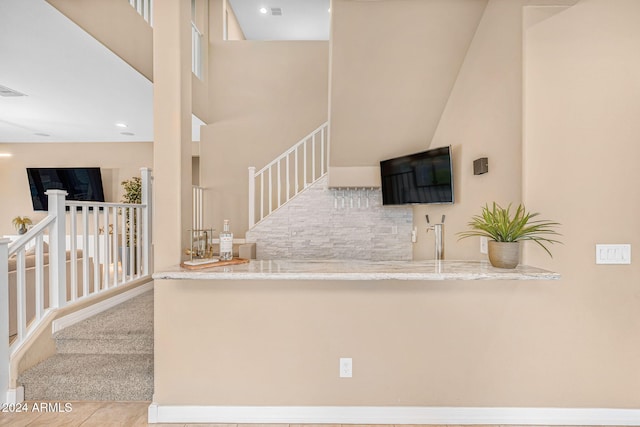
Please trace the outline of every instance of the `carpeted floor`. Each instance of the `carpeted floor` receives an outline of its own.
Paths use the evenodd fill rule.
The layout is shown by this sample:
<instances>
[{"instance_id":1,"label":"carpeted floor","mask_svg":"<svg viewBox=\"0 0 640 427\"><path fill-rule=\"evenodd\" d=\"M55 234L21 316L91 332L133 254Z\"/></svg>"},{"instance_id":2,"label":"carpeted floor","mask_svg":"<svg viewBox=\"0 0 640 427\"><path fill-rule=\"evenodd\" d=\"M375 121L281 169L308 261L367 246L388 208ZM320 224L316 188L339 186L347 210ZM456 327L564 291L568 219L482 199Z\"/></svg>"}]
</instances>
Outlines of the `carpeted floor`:
<instances>
[{"instance_id":1,"label":"carpeted floor","mask_svg":"<svg viewBox=\"0 0 640 427\"><path fill-rule=\"evenodd\" d=\"M153 290L143 294L95 316L58 332L54 337L56 342L57 354L22 374L17 381L25 386L25 399L30 400L38 400L89 401L93 400L116 401L140 401L151 400L153 392Z\"/></svg>"}]
</instances>

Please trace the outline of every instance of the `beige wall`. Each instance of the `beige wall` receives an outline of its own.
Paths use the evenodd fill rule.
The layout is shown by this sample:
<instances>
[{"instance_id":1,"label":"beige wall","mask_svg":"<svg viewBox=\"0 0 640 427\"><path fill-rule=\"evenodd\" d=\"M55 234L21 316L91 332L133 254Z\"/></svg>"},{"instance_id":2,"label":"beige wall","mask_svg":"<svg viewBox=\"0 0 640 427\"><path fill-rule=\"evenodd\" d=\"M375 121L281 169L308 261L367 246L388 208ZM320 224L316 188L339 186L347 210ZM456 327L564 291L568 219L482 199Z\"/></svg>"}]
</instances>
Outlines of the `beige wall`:
<instances>
[{"instance_id":1,"label":"beige wall","mask_svg":"<svg viewBox=\"0 0 640 427\"><path fill-rule=\"evenodd\" d=\"M637 80L639 74L640 4L634 1L583 0L572 8L541 11L522 7L525 1L489 0L432 140L434 145L453 144L456 158L457 205L416 209L416 225L424 213L448 215L447 234L449 240L485 202L526 202L529 208L562 223L563 245L553 246L553 260L537 248L527 247L525 262L561 272L560 282L282 282L211 283L162 281L156 288L157 311L171 315L156 317L156 401L161 404L262 405L372 405L638 408L640 387L637 291L640 270L633 266L595 266L595 243L639 243L640 173L637 168L640 103ZM447 242L449 258L477 258L477 240ZM337 378L338 357L354 357L354 379L344 381ZM489 174L472 176L472 159L489 156ZM431 240L421 238L416 255L431 259ZM386 2L362 3L373 9ZM523 14L526 24L523 51Z\"/></svg>"},{"instance_id":2,"label":"beige wall","mask_svg":"<svg viewBox=\"0 0 640 427\"><path fill-rule=\"evenodd\" d=\"M482 206L495 201L505 206L511 203L517 204L521 201L522 79L522 6L525 1L503 0L490 0L478 26L439 122L430 147L453 145L455 203L451 205L421 205L414 207L414 225L418 227L418 242L414 247L414 259L434 259L434 234L425 232L426 224L425 214L429 214L431 221L438 220L445 214L445 258L450 259L487 259L479 251L479 239L475 238L459 241L456 233L464 231L471 216L479 213ZM481 157L489 157L489 173L477 176L473 175L473 160Z\"/></svg>"},{"instance_id":3,"label":"beige wall","mask_svg":"<svg viewBox=\"0 0 640 427\"><path fill-rule=\"evenodd\" d=\"M562 305L553 298L560 294L563 282L489 282L479 281L419 282L389 281L242 281L160 280L155 285L155 378L154 401L160 405L375 406L498 407L578 407L637 408L639 399L630 386L639 384L632 364L625 364L627 376L622 376L623 367L613 366L615 358L599 359L570 348L584 349L579 338L565 329L564 319L549 315ZM338 378L339 357L353 358L353 379ZM633 349L629 342L614 346L619 352ZM616 335L610 337L612 343L621 339ZM626 361L637 353L621 356Z\"/></svg>"},{"instance_id":4,"label":"beige wall","mask_svg":"<svg viewBox=\"0 0 640 427\"><path fill-rule=\"evenodd\" d=\"M240 26L236 16L229 2L225 1L226 8L225 9L225 18L227 34L227 40L233 41L234 40L244 40L246 39L241 27Z\"/></svg>"},{"instance_id":5,"label":"beige wall","mask_svg":"<svg viewBox=\"0 0 640 427\"><path fill-rule=\"evenodd\" d=\"M133 176L140 176L140 167L152 167L152 154L153 148L151 143L30 143L10 144L2 143L0 147L0 152L8 152L14 155L9 158L0 158L0 226L0 235L17 233L10 221L16 216L29 216L35 221L42 219L46 214L42 212L34 212L31 200L26 168L31 167L101 167L106 202L116 202L120 200L122 193L120 182Z\"/></svg>"},{"instance_id":6,"label":"beige wall","mask_svg":"<svg viewBox=\"0 0 640 427\"><path fill-rule=\"evenodd\" d=\"M208 45L210 26L210 4L209 0L198 0L196 3L195 20L198 30L203 34L202 39L202 74L201 79L194 74L191 75L192 81L192 113L206 123L210 121L209 108L209 93L208 89L209 75L208 71L209 63L209 52Z\"/></svg>"},{"instance_id":7,"label":"beige wall","mask_svg":"<svg viewBox=\"0 0 640 427\"><path fill-rule=\"evenodd\" d=\"M152 48L153 40L152 29L129 3L123 0L80 1L72 0L46 0L52 5L124 60L148 79L153 81L153 55Z\"/></svg>"},{"instance_id":8,"label":"beige wall","mask_svg":"<svg viewBox=\"0 0 640 427\"><path fill-rule=\"evenodd\" d=\"M427 149L433 136L459 70L486 4L486 0L404 0L369 2L336 0L332 3L331 78L330 109L331 129L331 154L330 163L332 167L378 166L380 160Z\"/></svg>"},{"instance_id":9,"label":"beige wall","mask_svg":"<svg viewBox=\"0 0 640 427\"><path fill-rule=\"evenodd\" d=\"M245 37L234 12L230 4L227 0L209 0L209 5L211 13L209 15L209 24L211 29L210 38L210 42L217 42L225 40L225 31L226 33L226 40L235 41L245 40Z\"/></svg>"},{"instance_id":10,"label":"beige wall","mask_svg":"<svg viewBox=\"0 0 640 427\"><path fill-rule=\"evenodd\" d=\"M327 120L328 64L328 42L279 42L229 41L213 43L211 47L210 76L211 124L202 127L200 149L200 168L201 184L205 189L205 225L220 229L225 218L230 219L233 233L239 237L243 237L248 225L248 166L254 166L260 169L303 137Z\"/></svg>"},{"instance_id":11,"label":"beige wall","mask_svg":"<svg viewBox=\"0 0 640 427\"><path fill-rule=\"evenodd\" d=\"M620 405L631 396L635 397L633 404L637 409L640 373L637 367L640 354L638 295L640 271L633 253L640 246L640 170L636 164L640 154L638 139L640 132L640 50L640 3L632 0L584 0L573 7L541 20L539 10L525 10L525 17L534 21L525 33L524 200L529 206L562 223L563 245L554 248L554 258L550 259L539 251L527 253L526 262L559 271L564 276L560 287L548 295L542 324L552 332L547 341L557 360L565 360L567 367L557 373L575 382L574 387L586 395L604 395ZM597 243L632 243L632 265L595 265L595 247Z\"/></svg>"},{"instance_id":12,"label":"beige wall","mask_svg":"<svg viewBox=\"0 0 640 427\"><path fill-rule=\"evenodd\" d=\"M192 89L193 77L191 71L192 45L191 12L191 3L182 2L155 2L154 7L154 98L153 102L154 114L154 149L153 153L154 175L154 202L158 208L153 210L153 220L154 228L162 232L154 232L153 239L154 248L153 255L154 269L159 270L179 263L185 257L184 249L190 246L188 231L192 226Z\"/></svg>"}]
</instances>

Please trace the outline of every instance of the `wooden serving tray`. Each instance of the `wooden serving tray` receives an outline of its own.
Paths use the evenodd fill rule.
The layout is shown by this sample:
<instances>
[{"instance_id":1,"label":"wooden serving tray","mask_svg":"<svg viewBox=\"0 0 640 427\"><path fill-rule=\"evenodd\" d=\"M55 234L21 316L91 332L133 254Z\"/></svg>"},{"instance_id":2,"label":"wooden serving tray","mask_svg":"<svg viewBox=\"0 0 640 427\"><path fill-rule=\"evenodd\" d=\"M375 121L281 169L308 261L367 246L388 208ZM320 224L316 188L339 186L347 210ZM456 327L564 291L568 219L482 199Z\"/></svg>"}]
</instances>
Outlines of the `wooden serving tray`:
<instances>
[{"instance_id":1,"label":"wooden serving tray","mask_svg":"<svg viewBox=\"0 0 640 427\"><path fill-rule=\"evenodd\" d=\"M217 261L208 263L204 263L196 265L187 265L183 263L180 264L181 267L190 270L195 270L207 268L224 266L244 264L250 262L250 259L238 258L233 258L232 260L224 261Z\"/></svg>"}]
</instances>

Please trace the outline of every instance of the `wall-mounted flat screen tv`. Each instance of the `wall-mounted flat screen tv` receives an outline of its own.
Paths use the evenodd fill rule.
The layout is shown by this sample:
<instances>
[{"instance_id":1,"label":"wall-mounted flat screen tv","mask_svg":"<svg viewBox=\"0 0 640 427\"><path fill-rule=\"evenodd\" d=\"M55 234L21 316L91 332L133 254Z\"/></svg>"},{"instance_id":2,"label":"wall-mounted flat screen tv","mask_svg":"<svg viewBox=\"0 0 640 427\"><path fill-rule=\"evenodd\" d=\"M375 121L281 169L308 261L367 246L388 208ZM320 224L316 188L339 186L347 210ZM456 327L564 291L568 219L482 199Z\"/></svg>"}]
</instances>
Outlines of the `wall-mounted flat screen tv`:
<instances>
[{"instance_id":1,"label":"wall-mounted flat screen tv","mask_svg":"<svg viewBox=\"0 0 640 427\"><path fill-rule=\"evenodd\" d=\"M453 173L451 151L451 146L428 150L422 152L386 160L380 162L383 205L422 204L454 204Z\"/></svg>"},{"instance_id":2,"label":"wall-mounted flat screen tv","mask_svg":"<svg viewBox=\"0 0 640 427\"><path fill-rule=\"evenodd\" d=\"M104 194L101 175L100 168L96 167L88 167L83 168L27 168L27 172L29 183L33 207L35 211L48 211L48 198L45 192L50 189L59 189L68 192L66 200L104 202Z\"/></svg>"}]
</instances>

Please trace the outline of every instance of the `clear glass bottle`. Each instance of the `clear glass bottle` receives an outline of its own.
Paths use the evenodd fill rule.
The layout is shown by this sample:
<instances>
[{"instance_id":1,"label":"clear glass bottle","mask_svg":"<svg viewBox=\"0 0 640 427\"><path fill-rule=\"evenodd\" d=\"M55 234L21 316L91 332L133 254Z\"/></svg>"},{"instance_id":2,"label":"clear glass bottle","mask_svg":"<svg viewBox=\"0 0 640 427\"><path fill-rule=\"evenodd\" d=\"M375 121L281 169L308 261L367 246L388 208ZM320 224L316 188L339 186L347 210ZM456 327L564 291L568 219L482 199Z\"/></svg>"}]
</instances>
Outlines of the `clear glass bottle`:
<instances>
[{"instance_id":1,"label":"clear glass bottle","mask_svg":"<svg viewBox=\"0 0 640 427\"><path fill-rule=\"evenodd\" d=\"M224 219L223 231L219 233L220 247L220 255L219 257L220 261L225 261L232 260L233 256L233 235L230 230L230 225L229 220Z\"/></svg>"}]
</instances>

